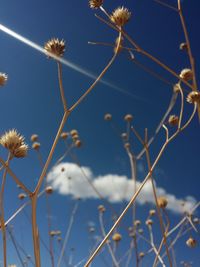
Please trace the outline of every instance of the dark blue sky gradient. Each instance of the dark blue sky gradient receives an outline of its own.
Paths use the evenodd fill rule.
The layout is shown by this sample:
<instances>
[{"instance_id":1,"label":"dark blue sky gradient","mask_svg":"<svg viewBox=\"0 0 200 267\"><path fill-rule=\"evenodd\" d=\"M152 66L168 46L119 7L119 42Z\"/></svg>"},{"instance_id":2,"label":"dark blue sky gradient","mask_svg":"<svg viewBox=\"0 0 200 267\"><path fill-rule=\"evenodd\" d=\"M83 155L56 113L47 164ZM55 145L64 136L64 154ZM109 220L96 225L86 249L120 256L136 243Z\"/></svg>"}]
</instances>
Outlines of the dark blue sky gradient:
<instances>
[{"instance_id":1,"label":"dark blue sky gradient","mask_svg":"<svg viewBox=\"0 0 200 267\"><path fill-rule=\"evenodd\" d=\"M155 78L137 66L131 61L128 53L122 52L103 78L133 95L132 97L99 83L94 90L71 115L65 127L66 131L77 128L84 145L80 150L76 150L79 160L83 166L90 166L95 175L111 173L126 175L130 177L129 162L121 141L110 125L103 120L104 114L108 112L112 114L115 125L125 132L126 126L123 118L126 113L133 113L135 126L143 136L144 128L148 128L151 136L168 106L172 93L171 86ZM8 84L0 91L0 102L1 134L8 129L15 128L24 135L28 143L31 134L36 133L40 136L42 158L46 159L62 118L63 109L59 93L56 63L38 52L0 31L0 46L1 72L6 72L9 76ZM88 2L79 0L67 1L49 1L45 0L26 1L2 0L0 11L0 23L8 27L42 46L52 37L63 38L66 42L66 52L64 57L90 71L98 75L113 55L113 50L109 47L88 45L87 41L95 41L112 43L117 36L116 32L93 16L95 12L103 16L98 10L93 11L88 6ZM105 1L105 9L110 12L119 5L127 6L132 12L132 17L125 29L136 42L146 50L163 61L178 73L184 68L189 67L189 62L185 53L179 50L179 44L185 40L178 15L173 11L163 7L151 0L119 1ZM188 129L177 138L168 148L161 159L156 172L156 180L158 185L180 198L190 195L199 200L199 153L200 149L199 138L199 123L196 115L194 120ZM88 249L90 242L87 230L87 223L92 220L99 230L97 206L101 201L87 200L80 203L68 249L75 247L74 263L88 256ZM200 43L199 28L200 22L199 15L200 5L199 1L188 1L183 1L183 9L187 24L193 53L196 60L197 78L199 84L200 62ZM63 82L68 102L71 106L92 83L91 79L63 65ZM30 150L28 157L22 160L13 160L11 166L14 171L29 188L33 190L41 171L35 152ZM75 202L68 196L63 197L55 193L51 200L53 215L53 228L60 228L64 232ZM32 255L31 229L28 225L27 217L31 211L26 207L26 214L22 214L13 221L16 236L28 253ZM5 197L7 219L20 203L16 201L17 189L12 180L8 176ZM200 258L197 252L198 248L193 251L186 249L184 237L177 247L177 260L193 260L195 267L200 266ZM143 56L135 54L136 60L153 69L173 84L178 80ZM47 244L47 234L45 201L39 201L38 220L42 237ZM155 158L164 140L164 131L161 130L157 140L151 147L151 157ZM9 241L8 263L16 263L20 265L11 242ZM65 150L62 141L57 146L51 166ZM123 220L121 232L125 235L126 229L131 224L131 212ZM138 209L138 216L145 220L148 213L149 206ZM42 246L43 267L50 266L48 254ZM123 254L129 246L128 238L124 237L123 246L119 253ZM133 136L135 152L139 152L141 148ZM99 256L95 261L94 266L103 266L102 260ZM186 103L185 114L189 115L192 109L190 105ZM121 210L125 203L113 205L117 211ZM107 231L111 225L110 215L108 211L107 220ZM178 221L178 217L170 213L172 222ZM176 4L176 0L168 0L170 4ZM5 156L3 149L0 150L1 156ZM140 174L138 179L142 180L144 174ZM144 260L144 266L148 266L148 262ZM131 46L126 42L126 46Z\"/></svg>"}]
</instances>

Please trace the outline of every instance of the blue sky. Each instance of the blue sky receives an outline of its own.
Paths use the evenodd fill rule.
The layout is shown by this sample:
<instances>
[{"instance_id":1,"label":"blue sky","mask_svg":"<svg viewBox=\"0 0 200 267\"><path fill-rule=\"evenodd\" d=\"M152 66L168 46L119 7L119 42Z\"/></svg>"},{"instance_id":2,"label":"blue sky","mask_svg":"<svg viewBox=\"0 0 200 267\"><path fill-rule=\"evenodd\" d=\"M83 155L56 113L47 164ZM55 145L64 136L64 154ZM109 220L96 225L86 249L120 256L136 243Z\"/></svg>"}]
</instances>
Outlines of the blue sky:
<instances>
[{"instance_id":1,"label":"blue sky","mask_svg":"<svg viewBox=\"0 0 200 267\"><path fill-rule=\"evenodd\" d=\"M134 125L143 136L144 128L148 128L150 137L153 133L168 106L172 92L172 87L147 73L132 62L128 53L122 52L103 78L130 94L122 93L101 83L97 85L95 89L71 115L65 127L66 131L77 128L84 146L75 152L82 166L88 166L93 171L93 178L112 174L130 177L129 161L120 138L109 124L103 120L104 114L108 112L113 115L113 124L123 132L127 129L123 118L125 114L130 113L134 115ZM1 47L0 51L1 65L1 72L6 72L9 76L7 85L1 89L1 134L8 129L15 128L24 135L31 147L29 139L32 133L38 133L41 144L42 159L46 159L62 117L63 110L59 92L56 63L45 56L0 31ZM0 23L8 27L42 46L52 37L63 38L66 42L65 58L95 74L99 74L112 56L112 51L111 47L88 45L88 41L104 42L113 43L117 36L115 32L95 18L94 13L102 13L89 9L87 1L38 1L7 1L3 0L0 11ZM173 11L163 7L153 1L146 0L122 1L116 1L105 1L105 8L110 12L119 5L124 5L132 11L132 18L125 28L132 38L145 49L163 61L178 73L189 64L186 54L179 50L179 44L185 40L178 15ZM170 145L161 159L155 173L157 186L180 199L190 195L199 201L199 123L196 115L189 128L183 133ZM72 233L67 250L69 252L71 247L75 247L74 264L89 255L88 247L92 245L87 230L89 221L94 222L99 233L97 206L101 203L98 199L89 199L80 202ZM198 1L183 1L183 9L190 35L192 51L196 60L197 78L199 83L199 76L200 64L198 60L200 56L200 39L198 31L200 5ZM78 98L92 83L92 79L85 76L63 65L63 82L68 102L71 106ZM56 191L51 200L53 214L52 223L54 228L59 228L65 233L75 201L71 196L58 194ZM29 188L33 190L41 171L35 151L31 151L26 159L13 161L11 166L14 171ZM26 217L30 215L30 210L26 207L26 214L23 213L12 222L16 237L26 249L27 253L32 255L31 231ZM18 189L8 176L5 195L6 215L7 219L20 204L17 199ZM198 253L198 248L191 251L185 245L184 236L177 248L177 260L193 260L195 266L199 266L200 259ZM140 55L135 54L136 59L166 78L171 84L176 83L176 79L150 61ZM45 199L40 199L38 213L38 220L43 239L47 242ZM126 228L131 224L131 212L124 219L120 230L125 237L119 253L125 252L130 241L126 235ZM152 145L151 156L155 158L164 139L164 133L161 131L156 142ZM11 242L8 241L8 255L9 263L15 263L20 266L16 253ZM149 205L139 205L138 212L138 218L145 220L149 209ZM50 169L65 149L63 142L59 142ZM140 169L138 177L141 182L146 170L144 159L138 162ZM50 266L48 253L41 245L43 266ZM141 149L134 136L131 137L136 155ZM118 212L125 206L126 202L112 204ZM111 225L111 215L108 210L106 217L107 231ZM177 222L180 216L175 215L169 211L172 223ZM94 266L104 266L100 256L94 261ZM186 117L191 111L191 106L186 104L185 111ZM168 3L176 5L176 1L169 0ZM3 149L1 149L1 157L5 156ZM105 257L109 262L109 256L105 253ZM66 161L73 162L69 156ZM184 258L180 251L185 252ZM146 263L144 258L144 267Z\"/></svg>"}]
</instances>

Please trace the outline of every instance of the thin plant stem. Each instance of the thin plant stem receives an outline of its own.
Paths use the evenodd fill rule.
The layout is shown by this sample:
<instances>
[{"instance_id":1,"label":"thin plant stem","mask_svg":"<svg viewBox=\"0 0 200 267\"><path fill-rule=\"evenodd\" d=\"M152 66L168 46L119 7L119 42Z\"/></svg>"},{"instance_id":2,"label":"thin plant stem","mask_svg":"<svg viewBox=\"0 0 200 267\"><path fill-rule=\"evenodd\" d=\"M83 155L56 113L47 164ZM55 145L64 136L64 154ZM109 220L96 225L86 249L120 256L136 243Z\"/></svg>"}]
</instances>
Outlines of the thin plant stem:
<instances>
[{"instance_id":1,"label":"thin plant stem","mask_svg":"<svg viewBox=\"0 0 200 267\"><path fill-rule=\"evenodd\" d=\"M184 17L182 11L181 1L179 0L177 0L178 7L178 11L180 18L184 34L186 43L187 45L187 49L190 62L191 68L192 68L193 78L193 88L191 89L196 90L197 90L198 86L197 85L196 76L195 67L195 63L192 53L190 42L187 29L186 26Z\"/></svg>"},{"instance_id":2,"label":"thin plant stem","mask_svg":"<svg viewBox=\"0 0 200 267\"><path fill-rule=\"evenodd\" d=\"M58 73L59 85L61 97L63 105L64 111L65 113L67 110L67 102L65 97L63 84L62 79L62 66L60 62L57 62L58 69Z\"/></svg>"},{"instance_id":3,"label":"thin plant stem","mask_svg":"<svg viewBox=\"0 0 200 267\"><path fill-rule=\"evenodd\" d=\"M162 1L158 0L153 0L156 2L165 7L169 8L174 11L178 12L178 9L174 7L173 6L166 3Z\"/></svg>"},{"instance_id":4,"label":"thin plant stem","mask_svg":"<svg viewBox=\"0 0 200 267\"><path fill-rule=\"evenodd\" d=\"M116 258L111 246L110 245L107 241L107 244L108 250L111 256L114 266L115 267L119 267L119 265ZM99 216L100 228L103 236L104 238L106 234L105 231L103 220L103 212L99 212Z\"/></svg>"},{"instance_id":5,"label":"thin plant stem","mask_svg":"<svg viewBox=\"0 0 200 267\"><path fill-rule=\"evenodd\" d=\"M116 58L118 54L119 49L121 41L121 36L122 34L120 29L119 32L119 36L117 46L115 52L113 56L109 62L100 74L95 81L88 89L72 106L69 110L70 112L74 110L85 98L93 89L95 86L104 75L113 63Z\"/></svg>"}]
</instances>

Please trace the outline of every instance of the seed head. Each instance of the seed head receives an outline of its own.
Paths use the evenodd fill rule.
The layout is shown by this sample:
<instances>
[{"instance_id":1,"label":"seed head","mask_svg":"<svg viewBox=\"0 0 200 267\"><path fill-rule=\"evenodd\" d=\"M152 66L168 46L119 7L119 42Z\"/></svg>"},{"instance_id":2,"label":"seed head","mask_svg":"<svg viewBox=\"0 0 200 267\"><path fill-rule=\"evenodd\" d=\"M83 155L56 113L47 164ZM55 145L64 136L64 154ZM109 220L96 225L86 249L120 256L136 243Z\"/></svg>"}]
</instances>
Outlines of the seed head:
<instances>
[{"instance_id":1,"label":"seed head","mask_svg":"<svg viewBox=\"0 0 200 267\"><path fill-rule=\"evenodd\" d=\"M15 157L19 157L17 158L24 157L27 155L28 146L24 143L24 137L18 133L15 129L12 129L5 133L0 139L0 144L10 151L10 153Z\"/></svg>"},{"instance_id":2,"label":"seed head","mask_svg":"<svg viewBox=\"0 0 200 267\"><path fill-rule=\"evenodd\" d=\"M187 100L188 103L192 104L199 103L200 101L200 92L193 91L189 93L186 100Z\"/></svg>"},{"instance_id":3,"label":"seed head","mask_svg":"<svg viewBox=\"0 0 200 267\"><path fill-rule=\"evenodd\" d=\"M46 50L48 58L52 56L48 53L51 53L56 56L61 57L64 55L65 49L65 42L62 38L62 40L60 40L57 38L53 38L47 42L46 43L44 46L45 51Z\"/></svg>"},{"instance_id":4,"label":"seed head","mask_svg":"<svg viewBox=\"0 0 200 267\"><path fill-rule=\"evenodd\" d=\"M141 227L138 231L138 233L143 234L144 231Z\"/></svg>"},{"instance_id":5,"label":"seed head","mask_svg":"<svg viewBox=\"0 0 200 267\"><path fill-rule=\"evenodd\" d=\"M65 140L65 138L66 140L69 134L66 132L62 132L60 136L61 138Z\"/></svg>"},{"instance_id":6,"label":"seed head","mask_svg":"<svg viewBox=\"0 0 200 267\"><path fill-rule=\"evenodd\" d=\"M191 69L186 68L182 70L179 76L181 76L179 77L186 81L189 81L193 79L193 74Z\"/></svg>"},{"instance_id":7,"label":"seed head","mask_svg":"<svg viewBox=\"0 0 200 267\"><path fill-rule=\"evenodd\" d=\"M149 220L146 220L146 225L148 226L152 226L153 225L153 221L151 219L147 219Z\"/></svg>"},{"instance_id":8,"label":"seed head","mask_svg":"<svg viewBox=\"0 0 200 267\"><path fill-rule=\"evenodd\" d=\"M117 242L121 241L122 237L121 234L118 233L114 233L112 237L112 240L116 242Z\"/></svg>"},{"instance_id":9,"label":"seed head","mask_svg":"<svg viewBox=\"0 0 200 267\"><path fill-rule=\"evenodd\" d=\"M52 238L53 237L56 235L56 231L53 230L49 232L49 234Z\"/></svg>"},{"instance_id":10,"label":"seed head","mask_svg":"<svg viewBox=\"0 0 200 267\"><path fill-rule=\"evenodd\" d=\"M19 148L15 149L14 154L15 157L18 158L23 158L27 156L28 150L28 145L24 144L22 144Z\"/></svg>"},{"instance_id":11,"label":"seed head","mask_svg":"<svg viewBox=\"0 0 200 267\"><path fill-rule=\"evenodd\" d=\"M111 16L110 17L112 22L116 24L117 26L121 27L125 25L129 20L131 16L131 12L126 8L125 9L122 5L122 7L119 7L113 11Z\"/></svg>"},{"instance_id":12,"label":"seed head","mask_svg":"<svg viewBox=\"0 0 200 267\"><path fill-rule=\"evenodd\" d=\"M130 149L130 147L131 147L129 142L126 142L124 145L125 150L126 149Z\"/></svg>"},{"instance_id":13,"label":"seed head","mask_svg":"<svg viewBox=\"0 0 200 267\"><path fill-rule=\"evenodd\" d=\"M124 120L128 122L131 122L133 120L133 116L130 114L128 114L124 116Z\"/></svg>"},{"instance_id":14,"label":"seed head","mask_svg":"<svg viewBox=\"0 0 200 267\"><path fill-rule=\"evenodd\" d=\"M105 207L103 205L99 205L98 208L99 212L101 212L101 213L105 212Z\"/></svg>"},{"instance_id":15,"label":"seed head","mask_svg":"<svg viewBox=\"0 0 200 267\"><path fill-rule=\"evenodd\" d=\"M52 194L53 192L53 188L50 186L48 186L45 188L45 192L48 194Z\"/></svg>"},{"instance_id":16,"label":"seed head","mask_svg":"<svg viewBox=\"0 0 200 267\"><path fill-rule=\"evenodd\" d=\"M104 120L109 121L112 119L112 115L109 113L108 113L104 115Z\"/></svg>"},{"instance_id":17,"label":"seed head","mask_svg":"<svg viewBox=\"0 0 200 267\"><path fill-rule=\"evenodd\" d=\"M74 129L70 131L71 136L78 135L78 131Z\"/></svg>"},{"instance_id":18,"label":"seed head","mask_svg":"<svg viewBox=\"0 0 200 267\"><path fill-rule=\"evenodd\" d=\"M95 9L99 8L101 5L102 7L103 1L104 0L89 0L89 4L90 8Z\"/></svg>"},{"instance_id":19,"label":"seed head","mask_svg":"<svg viewBox=\"0 0 200 267\"><path fill-rule=\"evenodd\" d=\"M181 43L179 47L181 51L182 50L188 50L188 47L186 43Z\"/></svg>"},{"instance_id":20,"label":"seed head","mask_svg":"<svg viewBox=\"0 0 200 267\"><path fill-rule=\"evenodd\" d=\"M139 220L135 220L134 223L135 226L137 227L141 225L141 221Z\"/></svg>"},{"instance_id":21,"label":"seed head","mask_svg":"<svg viewBox=\"0 0 200 267\"><path fill-rule=\"evenodd\" d=\"M139 258L143 258L145 256L144 252L140 252L139 254Z\"/></svg>"},{"instance_id":22,"label":"seed head","mask_svg":"<svg viewBox=\"0 0 200 267\"><path fill-rule=\"evenodd\" d=\"M34 142L38 140L38 135L36 134L32 134L30 140L31 138L31 142Z\"/></svg>"},{"instance_id":23,"label":"seed head","mask_svg":"<svg viewBox=\"0 0 200 267\"><path fill-rule=\"evenodd\" d=\"M165 198L167 197L161 197L163 196L159 197L158 196L157 202L158 200L158 205L159 207L164 209L164 207L165 209L168 203L167 199Z\"/></svg>"},{"instance_id":24,"label":"seed head","mask_svg":"<svg viewBox=\"0 0 200 267\"><path fill-rule=\"evenodd\" d=\"M186 242L186 245L191 248L194 248L197 244L197 242L194 238L190 237Z\"/></svg>"},{"instance_id":25,"label":"seed head","mask_svg":"<svg viewBox=\"0 0 200 267\"><path fill-rule=\"evenodd\" d=\"M79 139L79 135L78 134L74 134L72 137L73 141L75 141Z\"/></svg>"},{"instance_id":26,"label":"seed head","mask_svg":"<svg viewBox=\"0 0 200 267\"><path fill-rule=\"evenodd\" d=\"M22 200L27 196L23 193L20 193L18 196L19 199Z\"/></svg>"},{"instance_id":27,"label":"seed head","mask_svg":"<svg viewBox=\"0 0 200 267\"><path fill-rule=\"evenodd\" d=\"M126 141L128 137L127 134L128 133L122 133L121 136L124 141Z\"/></svg>"},{"instance_id":28,"label":"seed head","mask_svg":"<svg viewBox=\"0 0 200 267\"><path fill-rule=\"evenodd\" d=\"M173 126L177 126L179 122L179 117L175 115L170 115L168 121L169 125Z\"/></svg>"},{"instance_id":29,"label":"seed head","mask_svg":"<svg viewBox=\"0 0 200 267\"><path fill-rule=\"evenodd\" d=\"M80 148L82 146L82 142L80 140L76 140L75 142L75 146L78 148Z\"/></svg>"},{"instance_id":30,"label":"seed head","mask_svg":"<svg viewBox=\"0 0 200 267\"><path fill-rule=\"evenodd\" d=\"M149 211L149 215L152 216L154 216L156 212L153 208L152 210Z\"/></svg>"},{"instance_id":31,"label":"seed head","mask_svg":"<svg viewBox=\"0 0 200 267\"><path fill-rule=\"evenodd\" d=\"M1 73L0 71L0 86L4 86L6 84L8 77L8 75L4 73Z\"/></svg>"},{"instance_id":32,"label":"seed head","mask_svg":"<svg viewBox=\"0 0 200 267\"><path fill-rule=\"evenodd\" d=\"M35 142L32 144L32 148L36 150L39 150L41 145L40 144L39 142Z\"/></svg>"}]
</instances>

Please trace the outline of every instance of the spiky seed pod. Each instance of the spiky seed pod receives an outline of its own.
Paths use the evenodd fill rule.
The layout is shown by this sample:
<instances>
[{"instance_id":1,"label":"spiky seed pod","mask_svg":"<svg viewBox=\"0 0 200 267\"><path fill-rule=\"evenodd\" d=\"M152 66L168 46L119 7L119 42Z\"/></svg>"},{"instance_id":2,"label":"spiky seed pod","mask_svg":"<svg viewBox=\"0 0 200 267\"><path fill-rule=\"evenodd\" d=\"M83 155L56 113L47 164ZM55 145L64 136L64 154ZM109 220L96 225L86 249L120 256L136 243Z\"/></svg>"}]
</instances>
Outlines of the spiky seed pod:
<instances>
[{"instance_id":1,"label":"spiky seed pod","mask_svg":"<svg viewBox=\"0 0 200 267\"><path fill-rule=\"evenodd\" d=\"M57 38L52 38L52 39L45 43L44 48L47 53L47 56L51 58L51 55L49 54L52 54L56 56L61 57L64 55L65 49L65 42L62 38L62 40L60 40Z\"/></svg>"},{"instance_id":2,"label":"spiky seed pod","mask_svg":"<svg viewBox=\"0 0 200 267\"><path fill-rule=\"evenodd\" d=\"M139 254L139 258L143 258L145 256L144 252L140 252Z\"/></svg>"},{"instance_id":3,"label":"spiky seed pod","mask_svg":"<svg viewBox=\"0 0 200 267\"><path fill-rule=\"evenodd\" d=\"M26 194L22 193L21 192L18 196L19 199L22 200L26 197Z\"/></svg>"},{"instance_id":4,"label":"spiky seed pod","mask_svg":"<svg viewBox=\"0 0 200 267\"><path fill-rule=\"evenodd\" d=\"M186 81L189 81L193 79L193 74L191 69L186 68L182 70L179 76L181 76L179 77Z\"/></svg>"},{"instance_id":5,"label":"spiky seed pod","mask_svg":"<svg viewBox=\"0 0 200 267\"><path fill-rule=\"evenodd\" d=\"M168 202L166 197L160 196L159 198L158 196L157 203L158 201L158 205L160 208L164 208L163 209L167 207Z\"/></svg>"},{"instance_id":6,"label":"spiky seed pod","mask_svg":"<svg viewBox=\"0 0 200 267\"><path fill-rule=\"evenodd\" d=\"M151 209L149 212L149 214L150 216L154 216L156 212L154 209Z\"/></svg>"},{"instance_id":7,"label":"spiky seed pod","mask_svg":"<svg viewBox=\"0 0 200 267\"><path fill-rule=\"evenodd\" d=\"M191 248L194 248L197 244L197 242L194 238L190 237L186 242L186 245Z\"/></svg>"},{"instance_id":8,"label":"spiky seed pod","mask_svg":"<svg viewBox=\"0 0 200 267\"><path fill-rule=\"evenodd\" d=\"M66 140L69 134L66 132L62 132L60 136L61 138L65 140L65 138Z\"/></svg>"},{"instance_id":9,"label":"spiky seed pod","mask_svg":"<svg viewBox=\"0 0 200 267\"><path fill-rule=\"evenodd\" d=\"M168 121L169 125L173 126L177 126L179 122L179 117L175 115L170 115L168 119Z\"/></svg>"},{"instance_id":10,"label":"spiky seed pod","mask_svg":"<svg viewBox=\"0 0 200 267\"><path fill-rule=\"evenodd\" d=\"M122 6L123 7L119 7L115 9L112 13L110 17L111 21L117 25L117 26L122 27L128 22L131 16L131 12L126 8L125 8Z\"/></svg>"},{"instance_id":11,"label":"spiky seed pod","mask_svg":"<svg viewBox=\"0 0 200 267\"><path fill-rule=\"evenodd\" d=\"M78 148L80 148L82 146L82 142L80 140L76 140L75 142L75 146Z\"/></svg>"},{"instance_id":12,"label":"spiky seed pod","mask_svg":"<svg viewBox=\"0 0 200 267\"><path fill-rule=\"evenodd\" d=\"M112 240L116 242L117 242L121 241L122 237L121 234L118 233L114 233L112 237Z\"/></svg>"},{"instance_id":13,"label":"spiky seed pod","mask_svg":"<svg viewBox=\"0 0 200 267\"><path fill-rule=\"evenodd\" d=\"M78 131L74 129L70 131L71 136L78 135Z\"/></svg>"},{"instance_id":14,"label":"spiky seed pod","mask_svg":"<svg viewBox=\"0 0 200 267\"><path fill-rule=\"evenodd\" d=\"M35 142L32 144L32 148L36 150L39 150L41 145L40 144L39 142Z\"/></svg>"},{"instance_id":15,"label":"spiky seed pod","mask_svg":"<svg viewBox=\"0 0 200 267\"><path fill-rule=\"evenodd\" d=\"M53 193L53 189L52 186L48 186L45 188L45 192L48 194L52 194Z\"/></svg>"},{"instance_id":16,"label":"spiky seed pod","mask_svg":"<svg viewBox=\"0 0 200 267\"><path fill-rule=\"evenodd\" d=\"M187 100L187 102L191 104L200 103L200 92L193 91L189 93L186 100Z\"/></svg>"},{"instance_id":17,"label":"spiky seed pod","mask_svg":"<svg viewBox=\"0 0 200 267\"><path fill-rule=\"evenodd\" d=\"M135 220L134 223L135 226L137 227L141 225L141 221L139 220Z\"/></svg>"},{"instance_id":18,"label":"spiky seed pod","mask_svg":"<svg viewBox=\"0 0 200 267\"><path fill-rule=\"evenodd\" d=\"M145 222L147 226L152 226L153 225L153 221L151 219L147 219L149 220L145 220L147 221Z\"/></svg>"},{"instance_id":19,"label":"spiky seed pod","mask_svg":"<svg viewBox=\"0 0 200 267\"><path fill-rule=\"evenodd\" d=\"M99 212L101 212L101 213L105 212L105 207L103 205L99 205L98 208Z\"/></svg>"},{"instance_id":20,"label":"spiky seed pod","mask_svg":"<svg viewBox=\"0 0 200 267\"><path fill-rule=\"evenodd\" d=\"M13 155L17 158L23 158L27 156L28 150L28 145L24 144L19 147L20 148L15 149L15 152L14 150Z\"/></svg>"},{"instance_id":21,"label":"spiky seed pod","mask_svg":"<svg viewBox=\"0 0 200 267\"><path fill-rule=\"evenodd\" d=\"M124 120L128 122L131 122L133 120L133 116L131 114L127 114L124 116Z\"/></svg>"},{"instance_id":22,"label":"spiky seed pod","mask_svg":"<svg viewBox=\"0 0 200 267\"><path fill-rule=\"evenodd\" d=\"M179 47L180 50L188 50L188 47L186 43L181 43Z\"/></svg>"},{"instance_id":23,"label":"spiky seed pod","mask_svg":"<svg viewBox=\"0 0 200 267\"><path fill-rule=\"evenodd\" d=\"M109 121L112 119L112 115L109 113L108 113L104 115L104 120Z\"/></svg>"},{"instance_id":24,"label":"spiky seed pod","mask_svg":"<svg viewBox=\"0 0 200 267\"><path fill-rule=\"evenodd\" d=\"M14 157L21 158L25 157L27 155L28 147L24 142L24 137L18 133L15 129L5 132L5 133L0 139L0 144L10 151L10 152Z\"/></svg>"},{"instance_id":25,"label":"spiky seed pod","mask_svg":"<svg viewBox=\"0 0 200 267\"><path fill-rule=\"evenodd\" d=\"M32 143L33 142L36 142L38 139L38 135L36 134L32 134L30 139Z\"/></svg>"},{"instance_id":26,"label":"spiky seed pod","mask_svg":"<svg viewBox=\"0 0 200 267\"><path fill-rule=\"evenodd\" d=\"M103 0L89 0L89 4L90 8L95 9L100 8L102 6L103 2Z\"/></svg>"},{"instance_id":27,"label":"spiky seed pod","mask_svg":"<svg viewBox=\"0 0 200 267\"><path fill-rule=\"evenodd\" d=\"M0 71L0 86L4 86L6 83L8 79L8 75L4 73L1 73Z\"/></svg>"},{"instance_id":28,"label":"spiky seed pod","mask_svg":"<svg viewBox=\"0 0 200 267\"><path fill-rule=\"evenodd\" d=\"M5 133L5 134L1 136L0 140L0 144L12 152L16 149L20 147L20 146L25 143L23 143L24 141L24 137L18 133L15 129L13 129L6 132Z\"/></svg>"}]
</instances>

